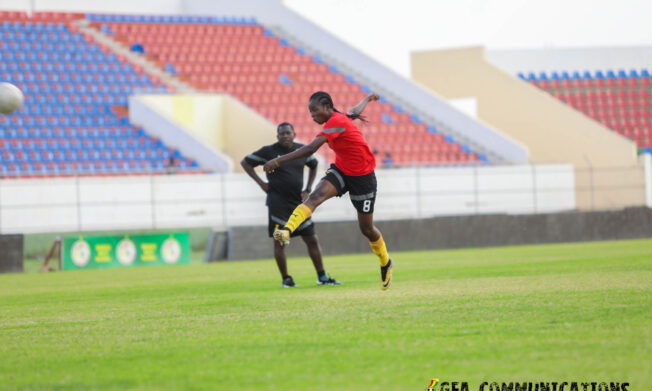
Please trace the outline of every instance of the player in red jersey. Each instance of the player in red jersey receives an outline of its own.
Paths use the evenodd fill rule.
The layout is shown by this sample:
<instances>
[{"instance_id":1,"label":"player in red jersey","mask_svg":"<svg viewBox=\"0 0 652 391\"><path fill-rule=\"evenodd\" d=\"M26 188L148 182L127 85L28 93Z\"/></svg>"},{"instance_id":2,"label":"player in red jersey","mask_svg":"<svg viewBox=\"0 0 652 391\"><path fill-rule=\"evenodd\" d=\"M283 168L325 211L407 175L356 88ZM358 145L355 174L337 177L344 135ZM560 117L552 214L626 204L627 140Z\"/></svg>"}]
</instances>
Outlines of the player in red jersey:
<instances>
[{"instance_id":1,"label":"player in red jersey","mask_svg":"<svg viewBox=\"0 0 652 391\"><path fill-rule=\"evenodd\" d=\"M368 239L373 252L378 256L381 266L381 287L384 291L389 287L392 277L392 261L388 254L382 235L373 222L373 214L377 188L375 173L375 158L363 136L353 122L354 118L364 120L361 114L368 103L380 99L376 93L367 96L346 115L338 111L334 106L332 99L328 93L320 91L310 97L308 107L313 120L324 127L311 143L302 147L297 150L268 161L264 166L265 172L270 173L284 163L311 155L327 142L336 155L335 163L327 171L326 176L322 178L315 189L303 203L297 206L285 226L274 230L274 239L286 246L289 242L291 233L305 221L320 204L335 196L342 196L348 191L352 202L357 211L360 230Z\"/></svg>"}]
</instances>

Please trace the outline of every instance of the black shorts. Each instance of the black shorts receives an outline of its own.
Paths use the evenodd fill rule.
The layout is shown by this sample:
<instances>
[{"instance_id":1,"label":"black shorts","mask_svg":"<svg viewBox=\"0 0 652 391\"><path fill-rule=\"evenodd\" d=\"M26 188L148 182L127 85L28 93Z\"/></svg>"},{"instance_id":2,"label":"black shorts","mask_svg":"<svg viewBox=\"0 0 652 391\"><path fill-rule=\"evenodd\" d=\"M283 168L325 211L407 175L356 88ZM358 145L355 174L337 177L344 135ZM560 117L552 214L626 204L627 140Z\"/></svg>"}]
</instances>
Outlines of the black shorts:
<instances>
[{"instance_id":1,"label":"black shorts","mask_svg":"<svg viewBox=\"0 0 652 391\"><path fill-rule=\"evenodd\" d=\"M373 171L369 174L361 176L347 176L332 163L330 167L326 172L324 179L334 185L338 192L337 196L340 197L349 191L351 201L357 211L364 214L370 214L374 212L374 208L377 190L377 182L375 174Z\"/></svg>"},{"instance_id":2,"label":"black shorts","mask_svg":"<svg viewBox=\"0 0 652 391\"><path fill-rule=\"evenodd\" d=\"M296 204L293 208L290 204L285 203L281 205L268 205L268 231L269 237L272 237L275 228L284 226L287 221L296 207ZM311 218L309 218L301 224L291 235L291 237L302 236L315 236L315 231L314 224Z\"/></svg>"}]
</instances>

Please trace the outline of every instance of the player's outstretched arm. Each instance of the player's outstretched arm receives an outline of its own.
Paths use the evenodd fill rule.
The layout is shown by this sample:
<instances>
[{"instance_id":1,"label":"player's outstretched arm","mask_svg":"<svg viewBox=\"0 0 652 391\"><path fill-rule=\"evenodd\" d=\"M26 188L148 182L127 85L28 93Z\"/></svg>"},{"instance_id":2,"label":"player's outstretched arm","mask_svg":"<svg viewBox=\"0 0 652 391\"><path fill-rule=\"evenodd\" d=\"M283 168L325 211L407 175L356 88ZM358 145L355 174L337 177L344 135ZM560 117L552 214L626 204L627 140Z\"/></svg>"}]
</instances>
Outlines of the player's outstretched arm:
<instances>
[{"instance_id":1,"label":"player's outstretched arm","mask_svg":"<svg viewBox=\"0 0 652 391\"><path fill-rule=\"evenodd\" d=\"M352 115L356 116L360 116L369 102L378 100L380 98L378 94L376 93L372 93L367 96L359 103L357 105L350 109L349 114Z\"/></svg>"},{"instance_id":2,"label":"player's outstretched arm","mask_svg":"<svg viewBox=\"0 0 652 391\"><path fill-rule=\"evenodd\" d=\"M263 191L267 193L269 190L269 184L263 181L255 171L253 167L244 159L242 159L240 163L245 172L260 186Z\"/></svg>"},{"instance_id":3,"label":"player's outstretched arm","mask_svg":"<svg viewBox=\"0 0 652 391\"><path fill-rule=\"evenodd\" d=\"M294 160L304 157L308 156L316 152L327 140L326 136L320 135L315 138L310 144L305 145L297 150L287 154L281 156L266 162L263 168L266 173L270 173L272 172L283 163Z\"/></svg>"}]
</instances>

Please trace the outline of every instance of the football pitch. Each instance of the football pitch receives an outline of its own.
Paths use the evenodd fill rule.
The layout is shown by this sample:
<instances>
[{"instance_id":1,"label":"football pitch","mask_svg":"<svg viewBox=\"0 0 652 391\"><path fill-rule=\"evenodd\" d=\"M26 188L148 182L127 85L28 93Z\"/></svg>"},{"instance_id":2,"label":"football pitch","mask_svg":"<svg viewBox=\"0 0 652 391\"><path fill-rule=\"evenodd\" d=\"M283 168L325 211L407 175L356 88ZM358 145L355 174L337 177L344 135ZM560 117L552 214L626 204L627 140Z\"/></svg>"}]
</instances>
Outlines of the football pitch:
<instances>
[{"instance_id":1,"label":"football pitch","mask_svg":"<svg viewBox=\"0 0 652 391\"><path fill-rule=\"evenodd\" d=\"M328 273L345 283L341 286L316 287L316 276L308 258L290 258L288 266L299 288L283 289L273 260L150 267L0 276L0 389L35 390L150 390L425 390L433 377L445 381L468 382L470 390L477 390L482 382L582 382L630 382L629 390L652 390L652 240L628 241L395 253L394 281L389 291L380 291L378 263L373 254L325 257Z\"/></svg>"}]
</instances>

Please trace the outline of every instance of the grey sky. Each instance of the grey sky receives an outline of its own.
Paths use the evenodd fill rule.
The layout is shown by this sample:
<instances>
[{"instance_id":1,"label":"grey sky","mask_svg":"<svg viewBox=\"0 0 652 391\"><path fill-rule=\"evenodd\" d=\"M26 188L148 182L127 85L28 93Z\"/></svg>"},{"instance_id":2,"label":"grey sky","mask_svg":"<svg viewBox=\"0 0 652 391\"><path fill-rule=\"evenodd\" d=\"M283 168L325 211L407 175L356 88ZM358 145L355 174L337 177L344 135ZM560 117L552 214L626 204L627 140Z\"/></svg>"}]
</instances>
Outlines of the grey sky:
<instances>
[{"instance_id":1,"label":"grey sky","mask_svg":"<svg viewBox=\"0 0 652 391\"><path fill-rule=\"evenodd\" d=\"M652 25L649 20L652 13L652 1L648 0L559 0L537 1L515 0L435 0L431 1L407 0L283 0L286 6L404 76L409 76L409 52L415 50L433 49L477 45L482 45L489 49L597 46L652 46Z\"/></svg>"}]
</instances>

